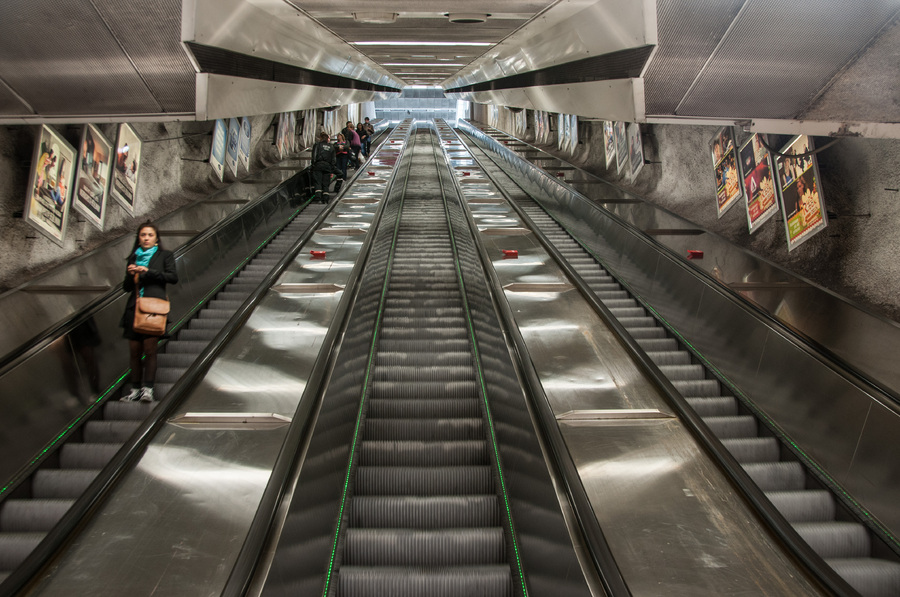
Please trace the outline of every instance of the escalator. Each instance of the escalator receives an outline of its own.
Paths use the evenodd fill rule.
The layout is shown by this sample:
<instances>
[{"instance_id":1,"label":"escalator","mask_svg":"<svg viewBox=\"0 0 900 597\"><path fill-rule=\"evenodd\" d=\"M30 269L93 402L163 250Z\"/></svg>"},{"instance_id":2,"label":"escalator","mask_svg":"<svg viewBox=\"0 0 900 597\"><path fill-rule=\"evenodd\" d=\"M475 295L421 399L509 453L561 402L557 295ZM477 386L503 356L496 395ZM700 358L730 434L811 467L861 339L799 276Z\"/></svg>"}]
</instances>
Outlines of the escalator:
<instances>
[{"instance_id":1,"label":"escalator","mask_svg":"<svg viewBox=\"0 0 900 597\"><path fill-rule=\"evenodd\" d=\"M730 393L694 353L660 322L583 246L534 199L519 189L499 168L487 166L486 154L470 146L485 168L503 185L531 226L539 230L671 382L694 410L795 530L835 572L864 597L887 597L900 592L900 559L873 529L865 525L858 513L844 507L833 491L818 480L783 442L764 423L764 418Z\"/></svg>"}]
</instances>

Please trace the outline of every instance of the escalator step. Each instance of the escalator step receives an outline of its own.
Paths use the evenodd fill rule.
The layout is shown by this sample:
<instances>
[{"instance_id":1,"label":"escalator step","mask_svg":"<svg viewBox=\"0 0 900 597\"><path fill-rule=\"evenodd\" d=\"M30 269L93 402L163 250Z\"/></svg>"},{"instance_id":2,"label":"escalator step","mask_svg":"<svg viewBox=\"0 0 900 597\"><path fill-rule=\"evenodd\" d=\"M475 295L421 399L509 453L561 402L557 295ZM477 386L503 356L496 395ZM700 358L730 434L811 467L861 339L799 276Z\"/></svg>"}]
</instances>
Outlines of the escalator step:
<instances>
[{"instance_id":1,"label":"escalator step","mask_svg":"<svg viewBox=\"0 0 900 597\"><path fill-rule=\"evenodd\" d=\"M757 436L757 422L755 418L751 416L732 416L724 417L714 416L704 418L704 422L717 437L721 439L749 438Z\"/></svg>"},{"instance_id":2,"label":"escalator step","mask_svg":"<svg viewBox=\"0 0 900 597\"><path fill-rule=\"evenodd\" d=\"M67 469L102 469L113 457L122 446L117 443L80 443L68 442L60 449L60 467Z\"/></svg>"},{"instance_id":3,"label":"escalator step","mask_svg":"<svg viewBox=\"0 0 900 597\"><path fill-rule=\"evenodd\" d=\"M44 537L45 533L4 533L0 535L0 570L7 571L12 571L21 564L24 560L37 546Z\"/></svg>"},{"instance_id":4,"label":"escalator step","mask_svg":"<svg viewBox=\"0 0 900 597\"><path fill-rule=\"evenodd\" d=\"M402 366L413 367L448 366L473 368L473 358L469 351L452 352L441 346L440 352L392 351L378 350L375 361L377 367L398 367Z\"/></svg>"},{"instance_id":5,"label":"escalator step","mask_svg":"<svg viewBox=\"0 0 900 597\"><path fill-rule=\"evenodd\" d=\"M370 420L377 418L422 418L426 417L443 418L461 418L482 417L480 401L474 398L450 400L444 399L381 399L370 399L366 417Z\"/></svg>"},{"instance_id":6,"label":"escalator step","mask_svg":"<svg viewBox=\"0 0 900 597\"><path fill-rule=\"evenodd\" d=\"M653 339L662 339L666 338L666 330L661 327L648 327L644 328L638 328L628 329L628 333L636 340Z\"/></svg>"},{"instance_id":7,"label":"escalator step","mask_svg":"<svg viewBox=\"0 0 900 597\"><path fill-rule=\"evenodd\" d=\"M124 443L134 432L140 425L140 421L130 420L106 420L102 421L88 421L84 426L84 441L88 443Z\"/></svg>"},{"instance_id":8,"label":"escalator step","mask_svg":"<svg viewBox=\"0 0 900 597\"><path fill-rule=\"evenodd\" d=\"M478 495L494 493L492 470L490 466L438 467L379 467L359 466L354 489L357 495L409 495L424 496L447 495Z\"/></svg>"},{"instance_id":9,"label":"escalator step","mask_svg":"<svg viewBox=\"0 0 900 597\"><path fill-rule=\"evenodd\" d=\"M84 492L99 472L99 470L83 470L73 469L69 470L57 469L40 469L32 476L32 496L37 499L76 499Z\"/></svg>"},{"instance_id":10,"label":"escalator step","mask_svg":"<svg viewBox=\"0 0 900 597\"><path fill-rule=\"evenodd\" d=\"M201 342L204 348L215 336L217 332L216 330L208 329L202 329L188 328L180 331L177 338L177 343L186 342Z\"/></svg>"},{"instance_id":11,"label":"escalator step","mask_svg":"<svg viewBox=\"0 0 900 597\"><path fill-rule=\"evenodd\" d=\"M675 351L679 348L677 342L674 338L660 338L658 339L652 338L642 339L636 340L642 349L648 352Z\"/></svg>"},{"instance_id":12,"label":"escalator step","mask_svg":"<svg viewBox=\"0 0 900 597\"><path fill-rule=\"evenodd\" d=\"M158 366L160 370L171 368L178 369L182 372L191 366L196 359L199 353L171 353L168 352L158 355Z\"/></svg>"},{"instance_id":13,"label":"escalator step","mask_svg":"<svg viewBox=\"0 0 900 597\"><path fill-rule=\"evenodd\" d=\"M900 564L890 561L874 559L830 559L826 562L854 588L862 595L866 597L895 597L900 594Z\"/></svg>"},{"instance_id":14,"label":"escalator step","mask_svg":"<svg viewBox=\"0 0 900 597\"><path fill-rule=\"evenodd\" d=\"M705 376L705 371L702 365L697 364L695 365L663 365L659 368L665 376L673 382L690 380L697 381L703 380Z\"/></svg>"},{"instance_id":15,"label":"escalator step","mask_svg":"<svg viewBox=\"0 0 900 597\"><path fill-rule=\"evenodd\" d=\"M763 491L796 491L803 490L805 486L805 472L800 462L790 462L760 463L750 463L742 465L746 472Z\"/></svg>"},{"instance_id":16,"label":"escalator step","mask_svg":"<svg viewBox=\"0 0 900 597\"><path fill-rule=\"evenodd\" d=\"M778 461L780 454L778 441L773 437L755 437L753 438L727 439L722 440L722 443L740 463L765 462L773 462Z\"/></svg>"},{"instance_id":17,"label":"escalator step","mask_svg":"<svg viewBox=\"0 0 900 597\"><path fill-rule=\"evenodd\" d=\"M414 340L423 338L432 338L434 343L438 343L442 344L448 340L460 339L464 340L468 339L467 331L463 328L452 329L420 326L416 328L409 327L396 329L384 330L382 338L393 340L410 339Z\"/></svg>"},{"instance_id":18,"label":"escalator step","mask_svg":"<svg viewBox=\"0 0 900 597\"><path fill-rule=\"evenodd\" d=\"M502 563L505 558L505 543L502 529L498 527L429 530L348 528L344 540L343 563L347 565L376 566L410 566L444 567Z\"/></svg>"},{"instance_id":19,"label":"escalator step","mask_svg":"<svg viewBox=\"0 0 900 597\"><path fill-rule=\"evenodd\" d=\"M373 378L376 381L393 381L409 383L426 382L447 382L474 379L475 374L472 366L442 366L433 365L429 366L410 366L376 367Z\"/></svg>"},{"instance_id":20,"label":"escalator step","mask_svg":"<svg viewBox=\"0 0 900 597\"><path fill-rule=\"evenodd\" d=\"M431 528L455 528L497 526L501 525L501 517L496 495L485 495L420 497L416 496L355 496L350 503L350 525L357 527L377 528L382 527L426 529Z\"/></svg>"},{"instance_id":21,"label":"escalator step","mask_svg":"<svg viewBox=\"0 0 900 597\"><path fill-rule=\"evenodd\" d=\"M207 347L214 334L207 340L189 340L181 337L182 333L177 340L166 345L166 351L164 354L170 355L179 354L188 354L195 357ZM184 330L186 332L191 330Z\"/></svg>"},{"instance_id":22,"label":"escalator step","mask_svg":"<svg viewBox=\"0 0 900 597\"><path fill-rule=\"evenodd\" d=\"M647 351L647 355L659 366L689 366L691 363L691 355L686 351L666 351L662 352L654 351Z\"/></svg>"},{"instance_id":23,"label":"escalator step","mask_svg":"<svg viewBox=\"0 0 900 597\"><path fill-rule=\"evenodd\" d=\"M681 393L684 397L714 397L720 395L720 388L718 380L704 379L698 380L673 380L673 384Z\"/></svg>"},{"instance_id":24,"label":"escalator step","mask_svg":"<svg viewBox=\"0 0 900 597\"><path fill-rule=\"evenodd\" d=\"M808 490L806 491L776 491L766 492L766 496L786 519L791 523L814 522L824 522L834 520L836 513L836 507L833 496L827 490Z\"/></svg>"},{"instance_id":25,"label":"escalator step","mask_svg":"<svg viewBox=\"0 0 900 597\"><path fill-rule=\"evenodd\" d=\"M473 380L442 382L427 382L421 381L414 384L395 381L376 381L372 387L372 399L391 398L400 399L437 398L445 399L452 398L474 398L478 396L477 383Z\"/></svg>"},{"instance_id":26,"label":"escalator step","mask_svg":"<svg viewBox=\"0 0 900 597\"><path fill-rule=\"evenodd\" d=\"M388 440L367 440L362 442L360 450L360 464L364 466L468 466L489 465L490 461L486 443L482 440L444 441L439 442L429 441L401 441L395 437Z\"/></svg>"},{"instance_id":27,"label":"escalator step","mask_svg":"<svg viewBox=\"0 0 900 597\"><path fill-rule=\"evenodd\" d=\"M157 403L128 402L109 400L103 405L103 416L105 420L110 421L116 420L123 421L144 421L156 404ZM105 442L96 442L100 444ZM119 442L110 442L113 443L121 443Z\"/></svg>"},{"instance_id":28,"label":"escalator step","mask_svg":"<svg viewBox=\"0 0 900 597\"><path fill-rule=\"evenodd\" d=\"M474 566L436 569L342 566L337 580L339 597L373 597L378 596L405 597L458 597L462 595L469 597L509 597L512 593L512 580L509 565L496 565L494 566Z\"/></svg>"},{"instance_id":29,"label":"escalator step","mask_svg":"<svg viewBox=\"0 0 900 597\"><path fill-rule=\"evenodd\" d=\"M479 418L468 419L370 419L366 421L365 438L372 441L387 441L391 440L408 441L438 441L484 439L483 421Z\"/></svg>"},{"instance_id":30,"label":"escalator step","mask_svg":"<svg viewBox=\"0 0 900 597\"><path fill-rule=\"evenodd\" d=\"M811 523L798 523L793 526L800 535L820 556L827 559L836 558L865 558L870 557L871 548L870 541L867 531L861 524L854 522L815 522Z\"/></svg>"},{"instance_id":31,"label":"escalator step","mask_svg":"<svg viewBox=\"0 0 900 597\"><path fill-rule=\"evenodd\" d=\"M738 405L736 399L731 396L718 396L716 397L692 398L685 399L688 403L701 417L722 416L734 416L738 414Z\"/></svg>"},{"instance_id":32,"label":"escalator step","mask_svg":"<svg viewBox=\"0 0 900 597\"><path fill-rule=\"evenodd\" d=\"M7 499L0 508L0 530L4 533L47 533L58 522L75 501L70 499Z\"/></svg>"}]
</instances>

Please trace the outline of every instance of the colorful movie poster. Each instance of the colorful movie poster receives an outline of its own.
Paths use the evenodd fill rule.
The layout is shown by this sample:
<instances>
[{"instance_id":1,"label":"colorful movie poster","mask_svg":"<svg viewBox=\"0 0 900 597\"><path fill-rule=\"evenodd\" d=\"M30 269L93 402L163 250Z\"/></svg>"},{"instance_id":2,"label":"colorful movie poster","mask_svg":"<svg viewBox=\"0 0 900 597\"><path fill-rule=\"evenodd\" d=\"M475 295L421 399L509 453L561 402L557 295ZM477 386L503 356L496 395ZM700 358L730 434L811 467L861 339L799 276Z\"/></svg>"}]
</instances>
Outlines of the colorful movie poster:
<instances>
[{"instance_id":1,"label":"colorful movie poster","mask_svg":"<svg viewBox=\"0 0 900 597\"><path fill-rule=\"evenodd\" d=\"M618 121L615 124L616 151L617 165L617 173L621 174L623 170L627 172L628 168L628 147L626 127L626 123Z\"/></svg>"},{"instance_id":2,"label":"colorful movie poster","mask_svg":"<svg viewBox=\"0 0 900 597\"><path fill-rule=\"evenodd\" d=\"M37 139L24 212L24 217L26 221L61 246L66 232L70 201L70 193L74 177L76 152L55 130L43 125Z\"/></svg>"},{"instance_id":3,"label":"colorful movie poster","mask_svg":"<svg viewBox=\"0 0 900 597\"><path fill-rule=\"evenodd\" d=\"M781 151L784 156L778 158L778 173L782 199L782 206L789 252L827 226L827 215L821 190L819 174L815 155L806 155L813 150L812 140L806 135L800 135L790 140Z\"/></svg>"},{"instance_id":4,"label":"colorful movie poster","mask_svg":"<svg viewBox=\"0 0 900 597\"><path fill-rule=\"evenodd\" d=\"M295 152L297 150L296 135L296 112L289 112L288 131L288 145L291 152Z\"/></svg>"},{"instance_id":5,"label":"colorful movie poster","mask_svg":"<svg viewBox=\"0 0 900 597\"><path fill-rule=\"evenodd\" d=\"M135 131L129 124L123 123L119 127L116 151L115 166L113 172L113 180L112 195L126 210L130 215L134 215L135 200L140 168L141 142Z\"/></svg>"},{"instance_id":6,"label":"colorful movie poster","mask_svg":"<svg viewBox=\"0 0 900 597\"><path fill-rule=\"evenodd\" d=\"M249 172L250 166L250 150L252 126L248 117L241 118L241 129L239 149L239 158L245 169L245 170Z\"/></svg>"},{"instance_id":7,"label":"colorful movie poster","mask_svg":"<svg viewBox=\"0 0 900 597\"><path fill-rule=\"evenodd\" d=\"M280 113L278 124L276 130L276 147L279 158L284 158L287 152L286 143L287 113Z\"/></svg>"},{"instance_id":8,"label":"colorful movie poster","mask_svg":"<svg viewBox=\"0 0 900 597\"><path fill-rule=\"evenodd\" d=\"M636 178L644 166L644 161L642 141L639 123L632 123L628 125L627 131L629 152L630 168L630 176L633 181Z\"/></svg>"},{"instance_id":9,"label":"colorful movie poster","mask_svg":"<svg viewBox=\"0 0 900 597\"><path fill-rule=\"evenodd\" d=\"M616 156L614 124L612 121L604 121L603 125L604 135L604 141L606 164L608 170Z\"/></svg>"},{"instance_id":10,"label":"colorful movie poster","mask_svg":"<svg viewBox=\"0 0 900 597\"><path fill-rule=\"evenodd\" d=\"M209 161L220 181L224 179L224 168L227 138L228 134L226 125L223 119L217 119L215 123L214 133L211 148Z\"/></svg>"},{"instance_id":11,"label":"colorful movie poster","mask_svg":"<svg viewBox=\"0 0 900 597\"><path fill-rule=\"evenodd\" d=\"M103 231L110 182L112 145L96 126L89 124L83 128L79 154L79 165L75 182L75 189L73 195L73 208L81 214L93 225Z\"/></svg>"},{"instance_id":12,"label":"colorful movie poster","mask_svg":"<svg viewBox=\"0 0 900 597\"><path fill-rule=\"evenodd\" d=\"M717 190L717 209L718 217L722 217L727 210L732 207L743 194L739 173L733 131L730 127L723 127L710 142L710 150L715 171Z\"/></svg>"},{"instance_id":13,"label":"colorful movie poster","mask_svg":"<svg viewBox=\"0 0 900 597\"><path fill-rule=\"evenodd\" d=\"M740 160L744 183L744 190L749 232L754 233L764 223L777 213L778 207L776 196L776 185L773 179L773 168L770 154L763 144L765 138L759 134L753 134L740 149Z\"/></svg>"},{"instance_id":14,"label":"colorful movie poster","mask_svg":"<svg viewBox=\"0 0 900 597\"><path fill-rule=\"evenodd\" d=\"M228 134L228 139L225 158L228 166L231 170L234 176L237 177L238 171L238 158L240 131L240 125L237 119L233 117L229 119Z\"/></svg>"}]
</instances>

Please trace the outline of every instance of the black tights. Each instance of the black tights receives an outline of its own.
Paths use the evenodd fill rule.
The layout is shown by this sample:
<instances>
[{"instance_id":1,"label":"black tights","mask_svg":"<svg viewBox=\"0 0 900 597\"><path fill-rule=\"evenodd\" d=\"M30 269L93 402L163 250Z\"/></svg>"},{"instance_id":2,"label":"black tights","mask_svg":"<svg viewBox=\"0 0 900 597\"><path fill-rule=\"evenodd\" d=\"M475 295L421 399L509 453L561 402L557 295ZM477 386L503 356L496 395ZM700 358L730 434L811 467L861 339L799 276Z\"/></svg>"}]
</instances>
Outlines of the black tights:
<instances>
[{"instance_id":1,"label":"black tights","mask_svg":"<svg viewBox=\"0 0 900 597\"><path fill-rule=\"evenodd\" d=\"M147 337L143 341L133 340L129 340L130 356L131 378L132 387L136 388L142 385L142 380L144 386L152 387L154 383L157 367L157 350L158 338L154 337ZM142 364L141 360L141 355L146 356Z\"/></svg>"}]
</instances>

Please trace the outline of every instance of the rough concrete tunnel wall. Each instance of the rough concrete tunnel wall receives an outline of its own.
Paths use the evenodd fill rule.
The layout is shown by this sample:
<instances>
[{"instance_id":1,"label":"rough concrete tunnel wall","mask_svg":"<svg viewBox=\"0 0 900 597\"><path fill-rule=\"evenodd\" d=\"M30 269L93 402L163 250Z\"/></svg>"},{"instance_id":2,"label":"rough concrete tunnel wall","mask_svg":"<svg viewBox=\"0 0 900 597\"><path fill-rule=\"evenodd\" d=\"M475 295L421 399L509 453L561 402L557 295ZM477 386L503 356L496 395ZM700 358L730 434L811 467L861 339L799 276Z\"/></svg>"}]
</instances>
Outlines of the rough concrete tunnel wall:
<instances>
[{"instance_id":1,"label":"rough concrete tunnel wall","mask_svg":"<svg viewBox=\"0 0 900 597\"><path fill-rule=\"evenodd\" d=\"M830 217L827 228L789 254L781 214L777 215L752 235L748 232L745 212L741 206L732 207L721 219L717 217L715 179L707 147L719 127L675 125L642 125L645 159L649 161L633 183L606 169L601 122L580 122L578 131L579 143L573 154L562 155L554 142L542 148L568 161L687 219L789 270L891 319L900 321L900 238L897 232L900 220L900 140L847 138L818 154L825 204ZM500 128L512 132L512 112L500 109ZM474 105L472 118L487 123L486 106ZM533 141L533 114L529 111L527 140Z\"/></svg>"}]
</instances>

